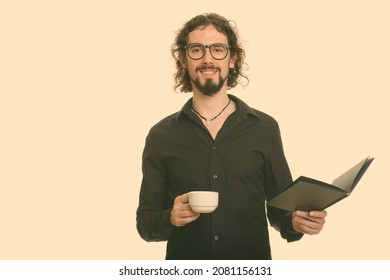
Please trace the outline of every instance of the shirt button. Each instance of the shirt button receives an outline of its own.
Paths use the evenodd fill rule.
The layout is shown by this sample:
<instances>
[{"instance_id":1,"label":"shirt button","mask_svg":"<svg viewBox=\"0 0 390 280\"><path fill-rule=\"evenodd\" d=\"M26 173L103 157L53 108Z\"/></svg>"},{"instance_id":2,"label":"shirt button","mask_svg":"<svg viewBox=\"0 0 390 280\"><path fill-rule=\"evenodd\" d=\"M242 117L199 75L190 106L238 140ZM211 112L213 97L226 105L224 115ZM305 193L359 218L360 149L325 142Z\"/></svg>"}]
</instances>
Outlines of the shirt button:
<instances>
[{"instance_id":1,"label":"shirt button","mask_svg":"<svg viewBox=\"0 0 390 280\"><path fill-rule=\"evenodd\" d=\"M215 173L213 176L214 179L217 179L218 177L217 173L216 175Z\"/></svg>"},{"instance_id":2,"label":"shirt button","mask_svg":"<svg viewBox=\"0 0 390 280\"><path fill-rule=\"evenodd\" d=\"M219 236L215 235L217 236L214 236L214 240L217 241L219 240Z\"/></svg>"},{"instance_id":3,"label":"shirt button","mask_svg":"<svg viewBox=\"0 0 390 280\"><path fill-rule=\"evenodd\" d=\"M213 146L212 149L215 150L218 148L215 146Z\"/></svg>"}]
</instances>

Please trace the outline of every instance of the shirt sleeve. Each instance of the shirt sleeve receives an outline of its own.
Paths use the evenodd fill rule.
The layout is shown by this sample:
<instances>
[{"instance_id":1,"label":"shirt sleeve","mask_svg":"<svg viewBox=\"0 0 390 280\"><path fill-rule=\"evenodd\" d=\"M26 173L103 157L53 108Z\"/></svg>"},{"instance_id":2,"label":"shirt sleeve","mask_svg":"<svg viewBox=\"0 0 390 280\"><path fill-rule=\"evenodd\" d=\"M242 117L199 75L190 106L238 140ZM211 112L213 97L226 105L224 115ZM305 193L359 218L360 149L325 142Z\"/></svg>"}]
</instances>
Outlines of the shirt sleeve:
<instances>
[{"instance_id":1,"label":"shirt sleeve","mask_svg":"<svg viewBox=\"0 0 390 280\"><path fill-rule=\"evenodd\" d=\"M147 137L142 159L142 166L143 178L142 180L136 219L138 232L143 239L147 241L166 241L178 228L173 226L170 221L170 214L172 207L168 202L168 195L166 174L156 147L156 137L151 131Z\"/></svg>"},{"instance_id":2,"label":"shirt sleeve","mask_svg":"<svg viewBox=\"0 0 390 280\"><path fill-rule=\"evenodd\" d=\"M297 241L301 239L303 236L303 234L294 230L292 226L292 213L281 209L279 209L272 207L267 207L267 215L271 225L273 227L280 232L281 237L289 242Z\"/></svg>"},{"instance_id":3,"label":"shirt sleeve","mask_svg":"<svg viewBox=\"0 0 390 280\"><path fill-rule=\"evenodd\" d=\"M265 177L266 195L267 199L272 197L280 192L292 182L292 177L284 154L282 142L279 127L275 120L271 135L271 142L269 146L270 148L268 156L268 161L266 165ZM280 232L281 237L285 239L289 242L300 240L302 238L303 234L294 230L292 226L292 212L272 207L267 207L267 215L270 225Z\"/></svg>"}]
</instances>

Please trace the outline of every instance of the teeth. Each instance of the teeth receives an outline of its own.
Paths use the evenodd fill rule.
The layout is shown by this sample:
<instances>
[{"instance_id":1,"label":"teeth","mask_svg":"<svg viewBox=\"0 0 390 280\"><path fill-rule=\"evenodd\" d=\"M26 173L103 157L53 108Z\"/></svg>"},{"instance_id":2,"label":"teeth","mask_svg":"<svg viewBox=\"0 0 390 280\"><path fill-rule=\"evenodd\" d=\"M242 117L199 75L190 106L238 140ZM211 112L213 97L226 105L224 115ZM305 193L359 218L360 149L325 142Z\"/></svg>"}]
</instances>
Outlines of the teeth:
<instances>
[{"instance_id":1,"label":"teeth","mask_svg":"<svg viewBox=\"0 0 390 280\"><path fill-rule=\"evenodd\" d=\"M215 70L205 70L201 71L203 74L212 74L216 72Z\"/></svg>"}]
</instances>

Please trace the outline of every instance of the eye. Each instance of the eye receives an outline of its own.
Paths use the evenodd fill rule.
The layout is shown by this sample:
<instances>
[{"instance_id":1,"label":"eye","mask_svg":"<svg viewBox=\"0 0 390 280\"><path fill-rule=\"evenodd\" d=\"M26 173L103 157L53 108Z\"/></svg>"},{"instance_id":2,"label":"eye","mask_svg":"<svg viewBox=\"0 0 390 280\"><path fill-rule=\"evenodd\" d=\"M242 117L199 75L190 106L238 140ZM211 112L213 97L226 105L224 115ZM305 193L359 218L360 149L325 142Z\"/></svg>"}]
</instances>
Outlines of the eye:
<instances>
[{"instance_id":1,"label":"eye","mask_svg":"<svg viewBox=\"0 0 390 280\"><path fill-rule=\"evenodd\" d=\"M220 44L216 44L212 46L212 51L215 53L222 53L226 51L226 47L224 45Z\"/></svg>"},{"instance_id":2,"label":"eye","mask_svg":"<svg viewBox=\"0 0 390 280\"><path fill-rule=\"evenodd\" d=\"M202 52L202 46L198 45L192 45L189 50L190 52L194 54Z\"/></svg>"}]
</instances>

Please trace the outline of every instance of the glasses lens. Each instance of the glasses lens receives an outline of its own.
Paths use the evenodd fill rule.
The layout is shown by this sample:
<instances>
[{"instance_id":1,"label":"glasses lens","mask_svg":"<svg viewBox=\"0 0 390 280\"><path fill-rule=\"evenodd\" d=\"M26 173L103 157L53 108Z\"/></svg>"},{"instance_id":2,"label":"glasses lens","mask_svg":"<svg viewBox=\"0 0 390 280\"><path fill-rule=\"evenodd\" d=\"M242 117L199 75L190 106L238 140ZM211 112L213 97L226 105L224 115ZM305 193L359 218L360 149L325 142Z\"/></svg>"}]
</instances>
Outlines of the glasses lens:
<instances>
[{"instance_id":1,"label":"glasses lens","mask_svg":"<svg viewBox=\"0 0 390 280\"><path fill-rule=\"evenodd\" d=\"M194 43L187 46L187 50L188 56L192 59L197 60L203 58L205 54L206 50L206 48L209 48L209 50L213 58L219 60L225 59L228 53L228 48L225 44L221 43L215 43L209 46L198 43Z\"/></svg>"},{"instance_id":2,"label":"glasses lens","mask_svg":"<svg viewBox=\"0 0 390 280\"><path fill-rule=\"evenodd\" d=\"M193 60L199 59L203 57L205 53L205 47L201 44L192 44L188 47L187 51L190 58L195 59Z\"/></svg>"},{"instance_id":3,"label":"glasses lens","mask_svg":"<svg viewBox=\"0 0 390 280\"><path fill-rule=\"evenodd\" d=\"M212 55L214 59L221 60L225 58L227 56L228 50L226 45L218 43L214 44L213 44L209 47L210 49L211 55Z\"/></svg>"}]
</instances>

